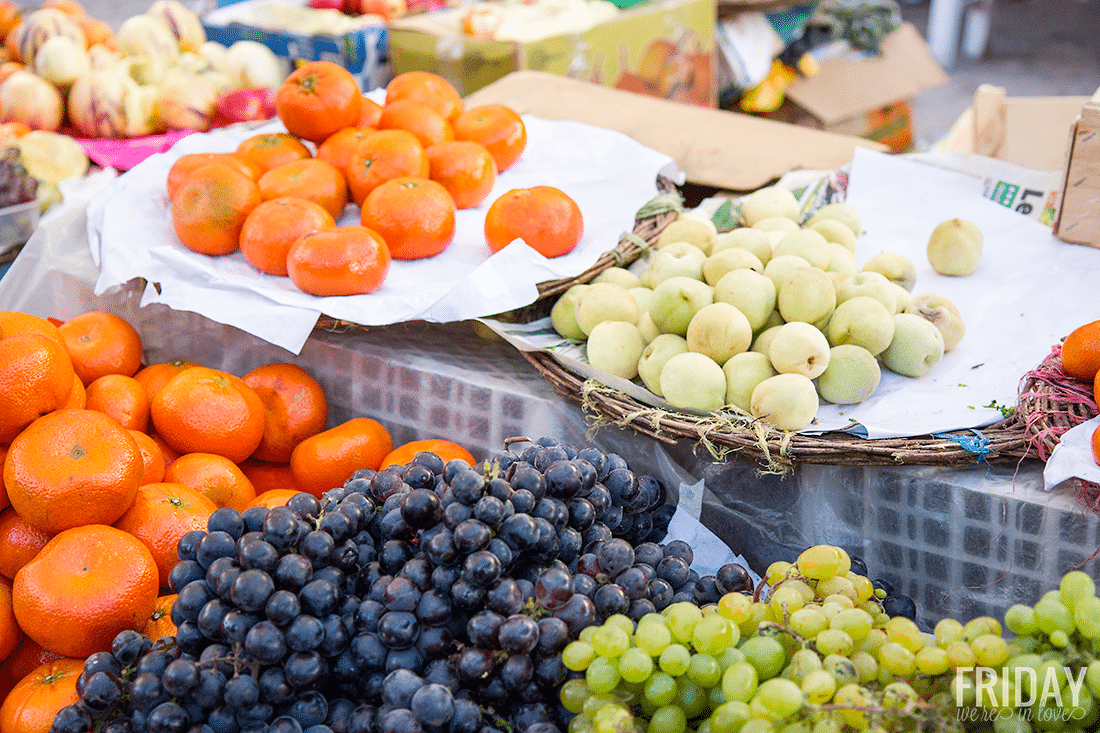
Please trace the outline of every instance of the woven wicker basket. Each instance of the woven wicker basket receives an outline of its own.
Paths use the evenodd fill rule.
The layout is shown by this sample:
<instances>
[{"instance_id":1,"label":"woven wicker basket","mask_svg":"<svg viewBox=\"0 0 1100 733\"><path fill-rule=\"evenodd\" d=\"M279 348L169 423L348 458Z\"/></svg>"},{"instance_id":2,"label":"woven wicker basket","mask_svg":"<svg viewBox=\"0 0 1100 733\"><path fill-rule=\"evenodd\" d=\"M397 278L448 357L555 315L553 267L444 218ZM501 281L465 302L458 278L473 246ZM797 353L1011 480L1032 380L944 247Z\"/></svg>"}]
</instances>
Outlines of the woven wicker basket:
<instances>
[{"instance_id":1,"label":"woven wicker basket","mask_svg":"<svg viewBox=\"0 0 1100 733\"><path fill-rule=\"evenodd\" d=\"M1035 453L1040 460L1046 461L1066 431L1097 416L1098 411L1093 392L1093 385L1069 376L1061 367L1061 343L1055 345L1050 353L1039 366L1027 373L1021 383L1017 407L1017 416L1023 424Z\"/></svg>"}]
</instances>

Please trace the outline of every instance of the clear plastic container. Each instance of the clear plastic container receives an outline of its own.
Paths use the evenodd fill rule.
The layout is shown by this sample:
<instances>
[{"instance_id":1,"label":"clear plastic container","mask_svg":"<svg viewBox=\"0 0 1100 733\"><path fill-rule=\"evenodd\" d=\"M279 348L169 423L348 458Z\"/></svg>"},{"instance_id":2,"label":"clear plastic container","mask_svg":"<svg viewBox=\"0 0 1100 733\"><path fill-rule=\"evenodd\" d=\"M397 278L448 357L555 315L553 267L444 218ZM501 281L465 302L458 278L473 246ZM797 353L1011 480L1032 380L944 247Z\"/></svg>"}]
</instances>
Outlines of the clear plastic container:
<instances>
[{"instance_id":1,"label":"clear plastic container","mask_svg":"<svg viewBox=\"0 0 1100 733\"><path fill-rule=\"evenodd\" d=\"M39 204L36 199L28 202L0 208L0 254L4 253L27 242L37 227L39 219Z\"/></svg>"}]
</instances>

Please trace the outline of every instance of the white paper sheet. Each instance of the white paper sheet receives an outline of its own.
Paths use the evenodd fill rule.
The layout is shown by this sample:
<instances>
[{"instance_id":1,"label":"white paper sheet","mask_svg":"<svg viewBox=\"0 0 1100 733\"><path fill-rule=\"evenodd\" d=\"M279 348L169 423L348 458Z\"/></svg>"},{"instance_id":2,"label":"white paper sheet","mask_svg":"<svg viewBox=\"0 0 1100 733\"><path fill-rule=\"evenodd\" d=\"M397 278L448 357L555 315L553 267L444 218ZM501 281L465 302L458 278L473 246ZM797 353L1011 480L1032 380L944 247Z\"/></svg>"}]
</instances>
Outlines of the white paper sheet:
<instances>
[{"instance_id":1,"label":"white paper sheet","mask_svg":"<svg viewBox=\"0 0 1100 733\"><path fill-rule=\"evenodd\" d=\"M240 253L219 257L200 255L184 247L173 234L165 184L168 169L185 153L231 151L252 133L285 130L277 121L256 129L228 129L187 136L165 154L155 155L120 177L89 205L89 247L101 270L95 293L99 294L139 276L161 287L146 291L144 302L162 302L237 327L298 354L319 314L370 326L417 320L448 322L500 313L526 305L537 299L537 282L580 274L617 243L621 234L632 229L637 211L656 195L657 173L677 175L672 158L647 148L619 132L572 122L549 121L525 115L529 143L520 159L497 179L495 187L480 208L457 211L455 240L447 250L431 259L393 262L383 287L370 295L319 298L298 291L288 278L265 275L252 268ZM574 252L548 260L519 241L492 255L484 242L483 218L491 202L508 190L536 185L556 185L576 200L584 216L585 234ZM358 224L358 208L350 204L339 224Z\"/></svg>"},{"instance_id":2,"label":"white paper sheet","mask_svg":"<svg viewBox=\"0 0 1100 733\"><path fill-rule=\"evenodd\" d=\"M1092 436L1100 424L1099 416L1074 427L1064 433L1055 447L1044 468L1044 488L1049 491L1059 484L1072 478L1078 478L1095 483L1100 483L1100 468L1093 456L1091 445Z\"/></svg>"}]
</instances>

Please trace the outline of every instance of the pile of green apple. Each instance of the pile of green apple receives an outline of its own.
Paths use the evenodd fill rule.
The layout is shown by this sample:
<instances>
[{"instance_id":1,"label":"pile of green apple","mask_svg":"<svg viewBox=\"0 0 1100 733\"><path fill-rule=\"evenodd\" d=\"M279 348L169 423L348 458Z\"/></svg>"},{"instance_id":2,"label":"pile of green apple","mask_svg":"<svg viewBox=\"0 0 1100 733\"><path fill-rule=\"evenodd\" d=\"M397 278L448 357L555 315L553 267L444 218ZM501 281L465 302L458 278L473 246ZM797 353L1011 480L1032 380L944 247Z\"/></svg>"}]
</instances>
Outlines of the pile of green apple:
<instances>
[{"instance_id":1,"label":"pile of green apple","mask_svg":"<svg viewBox=\"0 0 1100 733\"><path fill-rule=\"evenodd\" d=\"M587 284L574 285L552 306L551 323L561 337L586 341L587 360L594 367L624 379L637 379L673 407L706 411L732 406L778 429L796 431L810 425L822 399L833 404L858 404L872 395L879 385L882 367L913 379L925 374L962 340L966 327L957 307L945 296L928 293L912 296L917 268L902 253L881 252L857 266L857 242L862 229L858 212L848 203L827 204L801 224L799 204L790 190L770 185L743 198L741 212L745 226L719 233L711 220L693 211L684 212L661 232L655 250L639 273L620 267L609 268ZM941 274L964 275L974 271L981 253L981 233L972 223L957 219L937 225L928 242L929 261Z\"/></svg>"}]
</instances>

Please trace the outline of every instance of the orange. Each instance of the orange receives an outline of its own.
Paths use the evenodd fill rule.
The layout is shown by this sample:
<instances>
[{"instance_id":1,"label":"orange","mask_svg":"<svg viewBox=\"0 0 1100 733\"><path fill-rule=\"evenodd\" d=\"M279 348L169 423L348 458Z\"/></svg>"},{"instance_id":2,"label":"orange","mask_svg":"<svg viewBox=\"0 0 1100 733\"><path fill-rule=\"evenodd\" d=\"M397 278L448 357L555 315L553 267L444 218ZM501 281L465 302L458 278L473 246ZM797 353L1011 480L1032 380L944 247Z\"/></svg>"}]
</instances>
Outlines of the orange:
<instances>
[{"instance_id":1,"label":"orange","mask_svg":"<svg viewBox=\"0 0 1100 733\"><path fill-rule=\"evenodd\" d=\"M309 233L334 227L335 219L320 203L302 198L287 196L265 201L255 208L246 219L240 235L240 249L246 260L254 267L264 273L279 276L287 276L286 260L290 248L299 237Z\"/></svg>"},{"instance_id":2,"label":"orange","mask_svg":"<svg viewBox=\"0 0 1100 733\"><path fill-rule=\"evenodd\" d=\"M240 231L247 216L262 200L258 186L251 178L224 163L214 162L197 168L182 185L172 200L171 213L174 231L184 245L195 252L210 255L220 255L232 253L238 249Z\"/></svg>"},{"instance_id":3,"label":"orange","mask_svg":"<svg viewBox=\"0 0 1100 733\"><path fill-rule=\"evenodd\" d=\"M295 197L316 202L320 205L336 220L341 216L347 203L347 183L343 173L326 161L312 158L304 160L294 161L270 169L258 181L261 197L266 201L281 197Z\"/></svg>"},{"instance_id":4,"label":"orange","mask_svg":"<svg viewBox=\"0 0 1100 733\"><path fill-rule=\"evenodd\" d=\"M10 506L10 501L5 486L3 478L3 470L7 454L7 448L4 446L0 446L0 511Z\"/></svg>"},{"instance_id":5,"label":"orange","mask_svg":"<svg viewBox=\"0 0 1100 733\"><path fill-rule=\"evenodd\" d=\"M134 499L143 471L141 453L128 430L107 415L89 410L60 410L41 417L25 429L11 444L4 468L6 486L12 507L32 526L51 534L85 524L112 523L125 512Z\"/></svg>"},{"instance_id":6,"label":"orange","mask_svg":"<svg viewBox=\"0 0 1100 733\"><path fill-rule=\"evenodd\" d=\"M50 534L34 527L28 523L13 509L9 507L0 512L0 575L13 580L18 571L37 554L50 538Z\"/></svg>"},{"instance_id":7,"label":"orange","mask_svg":"<svg viewBox=\"0 0 1100 733\"><path fill-rule=\"evenodd\" d=\"M337 130L359 124L362 112L362 95L354 76L344 67L328 61L312 61L304 64L291 73L276 92L276 112L290 133L318 144Z\"/></svg>"},{"instance_id":8,"label":"orange","mask_svg":"<svg viewBox=\"0 0 1100 733\"><path fill-rule=\"evenodd\" d=\"M425 178L403 177L386 181L371 191L362 204L361 221L364 226L378 232L385 241L392 257L396 259L417 259L434 256L448 247L454 239L456 209L454 200L442 184Z\"/></svg>"},{"instance_id":9,"label":"orange","mask_svg":"<svg viewBox=\"0 0 1100 733\"><path fill-rule=\"evenodd\" d=\"M426 149L430 165L430 178L444 186L451 195L458 209L477 208L491 192L496 180L496 162L485 147L479 143L468 141L450 141L436 144Z\"/></svg>"},{"instance_id":10,"label":"orange","mask_svg":"<svg viewBox=\"0 0 1100 733\"><path fill-rule=\"evenodd\" d=\"M424 148L412 133L402 130L381 130L366 137L355 150L347 166L347 180L355 203L360 206L368 194L381 183L394 178L409 176L426 177L430 174L430 164Z\"/></svg>"},{"instance_id":11,"label":"orange","mask_svg":"<svg viewBox=\"0 0 1100 733\"><path fill-rule=\"evenodd\" d=\"M53 8L61 11L69 15L76 16L85 15L87 10L76 0L46 0L42 4L41 8Z\"/></svg>"},{"instance_id":12,"label":"orange","mask_svg":"<svg viewBox=\"0 0 1100 733\"><path fill-rule=\"evenodd\" d=\"M157 446L160 450L164 460L164 469L180 456L180 452L176 450L166 443L163 438L158 435L154 432L149 432L149 437L153 439Z\"/></svg>"},{"instance_id":13,"label":"orange","mask_svg":"<svg viewBox=\"0 0 1100 733\"><path fill-rule=\"evenodd\" d=\"M487 104L469 109L453 121L456 140L466 140L478 142L485 146L496 160L498 173L506 170L520 157L527 144L526 128L519 114L509 107L499 104Z\"/></svg>"},{"instance_id":14,"label":"orange","mask_svg":"<svg viewBox=\"0 0 1100 733\"><path fill-rule=\"evenodd\" d=\"M254 487L258 496L268 491L284 489L296 492L302 491L295 481L289 464L276 464L250 459L240 464L241 469Z\"/></svg>"},{"instance_id":15,"label":"orange","mask_svg":"<svg viewBox=\"0 0 1100 733\"><path fill-rule=\"evenodd\" d=\"M76 16L73 19L84 33L86 47L90 48L98 44L113 45L117 46L113 27L108 23L100 19L85 14Z\"/></svg>"},{"instance_id":16,"label":"orange","mask_svg":"<svg viewBox=\"0 0 1100 733\"><path fill-rule=\"evenodd\" d=\"M182 372L167 383L152 400L151 416L155 432L178 453L203 452L222 455L237 463L249 457L260 444L264 427L264 411L259 396L238 377L223 371L204 367L193 367Z\"/></svg>"},{"instance_id":17,"label":"orange","mask_svg":"<svg viewBox=\"0 0 1100 733\"><path fill-rule=\"evenodd\" d=\"M177 359L172 361L149 365L139 370L133 377L144 387L151 402L156 393L173 377L180 372L200 364L186 360Z\"/></svg>"},{"instance_id":18,"label":"orange","mask_svg":"<svg viewBox=\"0 0 1100 733\"><path fill-rule=\"evenodd\" d=\"M279 463L288 463L294 447L302 440L324 430L328 416L327 400L322 385L304 369L294 364L286 363L270 363L256 368L242 377L243 381L256 392L264 406L265 412L264 437L251 458L261 461Z\"/></svg>"},{"instance_id":19,"label":"orange","mask_svg":"<svg viewBox=\"0 0 1100 733\"><path fill-rule=\"evenodd\" d=\"M221 162L236 168L240 171L254 180L258 180L264 171L258 163L239 153L194 153L183 155L174 162L169 171L166 184L168 199L172 199L189 176L198 168L210 162Z\"/></svg>"},{"instance_id":20,"label":"orange","mask_svg":"<svg viewBox=\"0 0 1100 733\"><path fill-rule=\"evenodd\" d=\"M360 118L357 125L361 127L376 127L381 116L382 106L370 99L364 96L362 100L362 104Z\"/></svg>"},{"instance_id":21,"label":"orange","mask_svg":"<svg viewBox=\"0 0 1100 733\"><path fill-rule=\"evenodd\" d=\"M49 337L36 333L17 333L9 337L0 339L0 444L8 444L25 428L39 417L63 406L73 390L75 374L72 362L63 346Z\"/></svg>"},{"instance_id":22,"label":"orange","mask_svg":"<svg viewBox=\"0 0 1100 733\"><path fill-rule=\"evenodd\" d=\"M400 99L410 99L431 107L446 120L452 121L462 113L464 104L460 94L446 79L434 73L422 71L411 71L396 75L386 86L385 104L389 104Z\"/></svg>"},{"instance_id":23,"label":"orange","mask_svg":"<svg viewBox=\"0 0 1100 733\"><path fill-rule=\"evenodd\" d=\"M311 232L299 238L290 248L287 258L288 275L297 288L304 292L318 296L342 296L371 293L381 286L388 272L391 258L386 243L377 232L363 226L341 226L326 230Z\"/></svg>"},{"instance_id":24,"label":"orange","mask_svg":"<svg viewBox=\"0 0 1100 733\"><path fill-rule=\"evenodd\" d=\"M302 441L293 451L290 464L295 480L302 490L319 497L327 490L341 486L359 468L368 468L377 470L382 460L393 448L392 437L382 425L373 419L362 417L354 418Z\"/></svg>"},{"instance_id":25,"label":"orange","mask_svg":"<svg viewBox=\"0 0 1100 733\"><path fill-rule=\"evenodd\" d=\"M140 631L144 635L152 641L176 634L177 628L171 619L171 608L178 594L168 594L157 598L154 610L147 623Z\"/></svg>"},{"instance_id":26,"label":"orange","mask_svg":"<svg viewBox=\"0 0 1100 733\"><path fill-rule=\"evenodd\" d=\"M1093 432L1091 438L1091 449L1094 460L1100 465L1100 425Z\"/></svg>"},{"instance_id":27,"label":"orange","mask_svg":"<svg viewBox=\"0 0 1100 733\"><path fill-rule=\"evenodd\" d=\"M24 632L46 649L68 656L85 657L95 652L108 650L115 635L124 629L142 629L153 610L159 590L157 565L151 552L138 538L122 530L102 524L91 524L61 531L17 574L12 588L15 616Z\"/></svg>"},{"instance_id":28,"label":"orange","mask_svg":"<svg viewBox=\"0 0 1100 733\"><path fill-rule=\"evenodd\" d=\"M64 658L63 656L42 648L38 643L24 634L22 640L11 655L0 664L0 703L16 684L42 664Z\"/></svg>"},{"instance_id":29,"label":"orange","mask_svg":"<svg viewBox=\"0 0 1100 733\"><path fill-rule=\"evenodd\" d=\"M228 507L241 511L257 494L251 482L237 464L222 456L210 453L189 453L182 455L170 464L165 471L164 481L181 484L203 495L217 508Z\"/></svg>"},{"instance_id":30,"label":"orange","mask_svg":"<svg viewBox=\"0 0 1100 733\"><path fill-rule=\"evenodd\" d=\"M2 0L0 3L0 38L6 37L14 28L20 22L22 11L19 5L11 0Z\"/></svg>"},{"instance_id":31,"label":"orange","mask_svg":"<svg viewBox=\"0 0 1100 733\"><path fill-rule=\"evenodd\" d=\"M87 393L85 388L79 377L74 373L72 387L68 398L62 406L62 409L85 409L87 400Z\"/></svg>"},{"instance_id":32,"label":"orange","mask_svg":"<svg viewBox=\"0 0 1100 733\"><path fill-rule=\"evenodd\" d=\"M67 349L64 338L58 328L58 324L54 324L50 320L29 314L16 311L0 311L0 338L6 338L17 333L37 333L48 337L56 341Z\"/></svg>"},{"instance_id":33,"label":"orange","mask_svg":"<svg viewBox=\"0 0 1100 733\"><path fill-rule=\"evenodd\" d=\"M87 386L85 409L102 412L115 419L126 428L143 432L148 428L150 400L141 383L132 377L119 374L108 374L97 378Z\"/></svg>"},{"instance_id":34,"label":"orange","mask_svg":"<svg viewBox=\"0 0 1100 733\"><path fill-rule=\"evenodd\" d=\"M395 465L402 466L412 461L419 452L431 452L442 458L445 462L455 459L463 459L471 466L475 466L477 462L470 452L457 443L443 439L427 439L408 442L395 448L383 458L380 464L380 468Z\"/></svg>"},{"instance_id":35,"label":"orange","mask_svg":"<svg viewBox=\"0 0 1100 733\"><path fill-rule=\"evenodd\" d=\"M358 145L378 128L371 126L357 126L342 129L325 139L318 147L316 158L327 162L337 169L346 177L348 165Z\"/></svg>"},{"instance_id":36,"label":"orange","mask_svg":"<svg viewBox=\"0 0 1100 733\"><path fill-rule=\"evenodd\" d=\"M414 134L425 148L437 143L454 140L454 132L449 122L431 107L410 97L387 102L383 109L378 124L378 129L402 129Z\"/></svg>"},{"instance_id":37,"label":"orange","mask_svg":"<svg viewBox=\"0 0 1100 733\"><path fill-rule=\"evenodd\" d=\"M294 489L271 489L258 495L253 501L249 503L248 508L259 506L270 509L279 506L285 506L290 499L301 491Z\"/></svg>"},{"instance_id":38,"label":"orange","mask_svg":"<svg viewBox=\"0 0 1100 733\"><path fill-rule=\"evenodd\" d=\"M14 651L24 636L16 621L12 607L12 598L11 589L6 585L0 583L0 661L8 658Z\"/></svg>"},{"instance_id":39,"label":"orange","mask_svg":"<svg viewBox=\"0 0 1100 733\"><path fill-rule=\"evenodd\" d=\"M491 204L485 218L484 229L487 244L492 252L497 252L516 239L522 239L529 246L548 258L564 255L573 250L579 242L583 233L583 217L575 201L559 189L548 186L536 186L531 188L514 189L503 194Z\"/></svg>"},{"instance_id":40,"label":"orange","mask_svg":"<svg viewBox=\"0 0 1100 733\"><path fill-rule=\"evenodd\" d=\"M208 517L218 508L212 501L199 492L179 483L162 482L141 486L130 508L115 522L114 527L139 539L149 550L155 562L159 578L159 587L166 588L170 586L169 573L178 561L177 543L184 534L192 530L206 530Z\"/></svg>"},{"instance_id":41,"label":"orange","mask_svg":"<svg viewBox=\"0 0 1100 733\"><path fill-rule=\"evenodd\" d=\"M132 377L140 368L142 356L142 342L137 330L124 319L111 313L94 311L81 314L65 322L59 329L65 340L76 373L86 387L96 379L107 374L120 374Z\"/></svg>"},{"instance_id":42,"label":"orange","mask_svg":"<svg viewBox=\"0 0 1100 733\"><path fill-rule=\"evenodd\" d=\"M77 680L83 669L84 659L63 658L40 665L15 685L0 707L0 729L7 733L49 733L54 716L63 708L76 703L79 699L77 692Z\"/></svg>"},{"instance_id":43,"label":"orange","mask_svg":"<svg viewBox=\"0 0 1100 733\"><path fill-rule=\"evenodd\" d=\"M282 164L312 157L310 149L302 143L299 138L291 134L278 132L280 133L262 133L254 135L246 139L239 144L235 151L258 165L263 172Z\"/></svg>"},{"instance_id":44,"label":"orange","mask_svg":"<svg viewBox=\"0 0 1100 733\"><path fill-rule=\"evenodd\" d=\"M140 485L144 485L159 482L163 480L166 464L164 456L160 446L154 439L145 433L137 430L130 430L131 437L135 440L141 454L143 467Z\"/></svg>"},{"instance_id":45,"label":"orange","mask_svg":"<svg viewBox=\"0 0 1100 733\"><path fill-rule=\"evenodd\" d=\"M1100 320L1080 326L1073 331L1063 340L1061 351L1061 359L1063 368L1068 375L1077 379L1092 382L1100 368Z\"/></svg>"}]
</instances>

